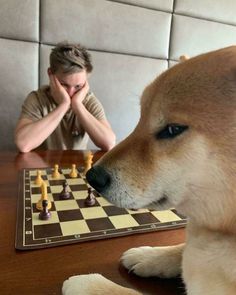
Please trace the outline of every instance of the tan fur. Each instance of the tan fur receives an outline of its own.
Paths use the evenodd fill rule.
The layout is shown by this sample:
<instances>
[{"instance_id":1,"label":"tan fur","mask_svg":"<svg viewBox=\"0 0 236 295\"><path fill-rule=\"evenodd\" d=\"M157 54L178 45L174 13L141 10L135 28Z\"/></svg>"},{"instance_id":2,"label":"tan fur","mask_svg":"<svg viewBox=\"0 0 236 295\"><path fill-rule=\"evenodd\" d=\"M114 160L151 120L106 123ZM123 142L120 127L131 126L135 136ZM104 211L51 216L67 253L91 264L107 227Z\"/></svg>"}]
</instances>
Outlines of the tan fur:
<instances>
[{"instance_id":1,"label":"tan fur","mask_svg":"<svg viewBox=\"0 0 236 295\"><path fill-rule=\"evenodd\" d=\"M181 254L183 250L182 273L188 295L236 295L236 193L235 189L236 161L236 47L229 47L224 49L198 56L183 62L165 72L144 90L141 101L141 117L137 126L131 135L102 158L96 165L102 166L111 176L112 181L110 186L103 193L109 200L119 206L129 208L147 208L164 209L174 206L180 212L189 217L186 246L178 246L152 249L144 247L128 250L122 257L122 262L125 267L141 276L154 275L168 277L178 274L181 268ZM166 125L171 123L176 123L189 126L189 129L173 139L157 139L155 135ZM167 196L168 201L157 203L163 196Z\"/></svg>"}]
</instances>

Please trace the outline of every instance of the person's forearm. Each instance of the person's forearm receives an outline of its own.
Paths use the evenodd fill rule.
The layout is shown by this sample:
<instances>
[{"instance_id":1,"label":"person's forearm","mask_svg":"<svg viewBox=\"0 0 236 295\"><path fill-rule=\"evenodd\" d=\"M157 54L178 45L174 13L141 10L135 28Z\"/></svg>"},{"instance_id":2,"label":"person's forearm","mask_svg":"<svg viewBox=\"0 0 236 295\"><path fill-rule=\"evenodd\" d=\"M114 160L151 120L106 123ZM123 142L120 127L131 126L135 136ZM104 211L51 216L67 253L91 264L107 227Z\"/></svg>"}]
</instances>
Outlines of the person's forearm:
<instances>
[{"instance_id":1,"label":"person's forearm","mask_svg":"<svg viewBox=\"0 0 236 295\"><path fill-rule=\"evenodd\" d=\"M62 119L69 107L65 104L61 104L54 110L46 116L41 119L37 121L26 124L17 130L15 134L15 140L18 147L21 152L28 152L36 148L42 144L47 138L56 128Z\"/></svg>"},{"instance_id":2,"label":"person's forearm","mask_svg":"<svg viewBox=\"0 0 236 295\"><path fill-rule=\"evenodd\" d=\"M100 147L102 150L107 151L114 147L116 138L114 133L109 125L104 124L98 120L90 113L89 113L82 103L78 108L74 109L74 111L83 127L88 134L89 136L96 146Z\"/></svg>"}]
</instances>

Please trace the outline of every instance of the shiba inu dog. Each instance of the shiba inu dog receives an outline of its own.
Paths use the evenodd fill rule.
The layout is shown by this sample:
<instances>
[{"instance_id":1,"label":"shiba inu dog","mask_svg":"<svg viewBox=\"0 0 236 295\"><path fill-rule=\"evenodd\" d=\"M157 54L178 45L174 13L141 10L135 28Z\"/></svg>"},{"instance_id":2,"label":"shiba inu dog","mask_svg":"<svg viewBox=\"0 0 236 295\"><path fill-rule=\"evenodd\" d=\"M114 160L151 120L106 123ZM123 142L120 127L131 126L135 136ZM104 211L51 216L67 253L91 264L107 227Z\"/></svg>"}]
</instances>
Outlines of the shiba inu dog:
<instances>
[{"instance_id":1,"label":"shiba inu dog","mask_svg":"<svg viewBox=\"0 0 236 295\"><path fill-rule=\"evenodd\" d=\"M136 128L127 138L108 153L88 172L87 178L91 185L111 202L120 207L133 208L165 209L174 207L188 218L186 244L166 247L144 247L131 249L124 253L121 259L123 265L137 275L145 277L151 276L172 277L182 274L188 295L236 295L236 130L236 47L232 46L195 57L180 63L160 75L144 90L141 100L141 116ZM65 282L63 288L64 294L140 294L136 291L124 288L109 281L99 274L74 276Z\"/></svg>"}]
</instances>

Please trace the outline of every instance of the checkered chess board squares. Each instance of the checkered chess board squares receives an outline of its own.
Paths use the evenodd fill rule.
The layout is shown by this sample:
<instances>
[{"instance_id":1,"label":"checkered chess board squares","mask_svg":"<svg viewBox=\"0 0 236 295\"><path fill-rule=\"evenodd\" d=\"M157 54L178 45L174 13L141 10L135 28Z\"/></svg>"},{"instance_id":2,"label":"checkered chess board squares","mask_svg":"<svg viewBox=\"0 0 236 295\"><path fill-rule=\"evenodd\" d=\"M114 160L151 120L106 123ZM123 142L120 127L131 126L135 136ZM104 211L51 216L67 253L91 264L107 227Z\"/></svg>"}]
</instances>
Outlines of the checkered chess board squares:
<instances>
[{"instance_id":1,"label":"checkered chess board squares","mask_svg":"<svg viewBox=\"0 0 236 295\"><path fill-rule=\"evenodd\" d=\"M52 169L46 168L40 169L42 177L47 185L48 197L52 204L50 211L51 215L50 219L45 221L39 219L39 212L36 207L36 204L41 197L41 190L39 186L35 184L35 180L37 173L37 169L24 169L22 173L21 193L19 197L22 201L23 205L23 220L19 220L21 214L18 214L18 219L22 232L22 241L16 240L16 248L21 249L40 248L90 240L120 236L134 233L151 231L160 229L184 226L186 223L186 219L174 210L158 211L150 211L145 209L134 211L116 207L111 204L95 191L96 201L95 206L87 207L84 202L88 194L88 184L80 173L77 178L69 178L70 169L61 169L60 179L52 179ZM63 188L63 184L66 180L69 186L70 198L66 200L61 200L59 196ZM21 236L21 233L16 236Z\"/></svg>"}]
</instances>

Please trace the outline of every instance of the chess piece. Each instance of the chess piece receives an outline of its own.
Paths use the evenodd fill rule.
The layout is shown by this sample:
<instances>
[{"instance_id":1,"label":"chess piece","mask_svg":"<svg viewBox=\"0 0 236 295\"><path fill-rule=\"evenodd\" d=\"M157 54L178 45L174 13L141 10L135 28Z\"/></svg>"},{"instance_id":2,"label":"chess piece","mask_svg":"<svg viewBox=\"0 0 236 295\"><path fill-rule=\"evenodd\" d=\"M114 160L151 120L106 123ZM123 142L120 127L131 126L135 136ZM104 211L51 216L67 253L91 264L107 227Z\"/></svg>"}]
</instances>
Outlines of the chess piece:
<instances>
[{"instance_id":1,"label":"chess piece","mask_svg":"<svg viewBox=\"0 0 236 295\"><path fill-rule=\"evenodd\" d=\"M72 164L71 172L70 172L69 176L72 178L77 178L78 177L78 173L76 169L76 165L74 164Z\"/></svg>"},{"instance_id":2,"label":"chess piece","mask_svg":"<svg viewBox=\"0 0 236 295\"><path fill-rule=\"evenodd\" d=\"M60 178L59 167L59 165L57 164L54 165L54 170L52 174L52 178L56 179Z\"/></svg>"},{"instance_id":3,"label":"chess piece","mask_svg":"<svg viewBox=\"0 0 236 295\"><path fill-rule=\"evenodd\" d=\"M43 210L39 213L39 219L42 220L48 220L51 216L51 212L48 211L48 199L47 201L46 199L42 201L42 206Z\"/></svg>"},{"instance_id":4,"label":"chess piece","mask_svg":"<svg viewBox=\"0 0 236 295\"><path fill-rule=\"evenodd\" d=\"M96 200L91 188L88 188L88 195L86 199L85 200L85 205L89 207L94 206L96 202Z\"/></svg>"},{"instance_id":5,"label":"chess piece","mask_svg":"<svg viewBox=\"0 0 236 295\"><path fill-rule=\"evenodd\" d=\"M40 200L36 203L36 208L41 211L43 210L43 204L42 206L43 200L47 200L48 202L47 208L50 209L51 207L51 202L48 198L47 190L47 186L45 182L43 180L41 187L41 196Z\"/></svg>"},{"instance_id":6,"label":"chess piece","mask_svg":"<svg viewBox=\"0 0 236 295\"><path fill-rule=\"evenodd\" d=\"M37 175L35 179L35 184L41 186L41 185L43 181L41 174L41 171L39 170L37 170Z\"/></svg>"},{"instance_id":7,"label":"chess piece","mask_svg":"<svg viewBox=\"0 0 236 295\"><path fill-rule=\"evenodd\" d=\"M91 170L92 165L93 155L91 151L90 151L84 155L84 165L85 163L84 170L84 174L85 176L87 172L90 168Z\"/></svg>"},{"instance_id":8,"label":"chess piece","mask_svg":"<svg viewBox=\"0 0 236 295\"><path fill-rule=\"evenodd\" d=\"M69 199L70 197L69 186L67 182L65 181L63 184L63 189L59 196L60 199L65 200Z\"/></svg>"}]
</instances>

